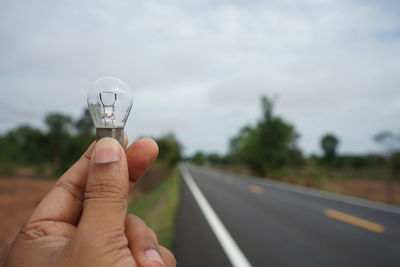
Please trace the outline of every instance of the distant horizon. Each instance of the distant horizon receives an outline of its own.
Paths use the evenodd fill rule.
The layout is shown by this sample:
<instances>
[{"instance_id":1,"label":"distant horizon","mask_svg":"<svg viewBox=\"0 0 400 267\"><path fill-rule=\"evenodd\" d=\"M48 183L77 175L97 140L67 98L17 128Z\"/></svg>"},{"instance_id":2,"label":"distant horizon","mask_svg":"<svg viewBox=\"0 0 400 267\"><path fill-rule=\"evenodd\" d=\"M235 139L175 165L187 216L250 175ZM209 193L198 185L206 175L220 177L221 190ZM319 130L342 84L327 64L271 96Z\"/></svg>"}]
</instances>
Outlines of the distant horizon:
<instances>
[{"instance_id":1,"label":"distant horizon","mask_svg":"<svg viewBox=\"0 0 400 267\"><path fill-rule=\"evenodd\" d=\"M190 153L185 152L186 148L185 145L179 137L179 131L175 132L170 131L166 131L157 135L144 135L138 134L134 135L134 140L129 134L129 132L125 132L129 135L129 141L130 145L135 139L143 137L158 138L165 134L172 133L176 136L183 146L183 153L185 157L190 157L195 153L200 151L208 154L215 153L219 155L224 155L228 153L229 147L229 137L226 141L227 146L225 150L221 151L205 150L195 150ZM364 155L375 154L384 156L387 152L382 148L374 150L376 151L369 150L355 152L343 150L341 143L340 134L333 132L327 132L324 134L333 133L339 139L338 152L341 155L355 156ZM35 123L22 123L14 126L7 129L0 129L0 135L3 135L7 132L20 126L27 125L44 131L46 127L43 118ZM88 107L83 106L80 113L76 115L69 113L57 111L50 111L47 113L60 113L71 116L75 119L79 118L82 114L82 112ZM299 146L301 150L305 156L310 156L315 155L322 156L322 150L316 151L307 151ZM320 143L320 139L317 140L318 146ZM253 124L256 124L257 119L255 119ZM236 133L239 132L240 128L238 128ZM301 139L301 132L300 135L299 142ZM95 128L93 125L93 131ZM288 123L293 123L292 121ZM373 139L373 136L370 138ZM130 121L128 118L128 122Z\"/></svg>"}]
</instances>

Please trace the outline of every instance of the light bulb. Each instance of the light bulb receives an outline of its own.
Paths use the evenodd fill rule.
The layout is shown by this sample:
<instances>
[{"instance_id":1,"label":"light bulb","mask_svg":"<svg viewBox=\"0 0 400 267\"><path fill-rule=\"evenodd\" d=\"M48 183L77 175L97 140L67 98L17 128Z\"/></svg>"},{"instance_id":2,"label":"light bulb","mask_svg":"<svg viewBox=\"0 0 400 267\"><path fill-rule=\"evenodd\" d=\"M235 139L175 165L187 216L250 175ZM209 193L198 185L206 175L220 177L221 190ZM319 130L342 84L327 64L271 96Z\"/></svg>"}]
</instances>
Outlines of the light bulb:
<instances>
[{"instance_id":1,"label":"light bulb","mask_svg":"<svg viewBox=\"0 0 400 267\"><path fill-rule=\"evenodd\" d=\"M132 95L130 87L122 81L113 77L103 77L95 81L88 91L87 98L88 107L96 130L96 138L98 140L104 137L112 137L119 141L121 145L124 145L124 128L132 106Z\"/></svg>"}]
</instances>

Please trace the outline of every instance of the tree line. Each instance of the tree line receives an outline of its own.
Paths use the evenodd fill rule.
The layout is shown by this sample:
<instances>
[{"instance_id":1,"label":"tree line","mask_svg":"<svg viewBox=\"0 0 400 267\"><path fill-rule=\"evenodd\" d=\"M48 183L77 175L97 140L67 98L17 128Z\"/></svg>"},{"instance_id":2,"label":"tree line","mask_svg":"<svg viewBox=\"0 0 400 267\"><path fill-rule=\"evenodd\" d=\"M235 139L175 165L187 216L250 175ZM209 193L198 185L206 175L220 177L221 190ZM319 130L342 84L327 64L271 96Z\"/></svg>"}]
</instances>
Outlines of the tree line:
<instances>
[{"instance_id":1,"label":"tree line","mask_svg":"<svg viewBox=\"0 0 400 267\"><path fill-rule=\"evenodd\" d=\"M83 151L94 139L94 135L93 124L89 113L86 108L77 120L68 114L58 113L50 113L46 115L44 119L45 129L34 127L30 125L22 125L5 133L0 136L0 168L3 173L11 174L20 166L34 166L39 174L50 168L54 173L59 174L66 170L71 164L77 160Z\"/></svg>"},{"instance_id":2,"label":"tree line","mask_svg":"<svg viewBox=\"0 0 400 267\"><path fill-rule=\"evenodd\" d=\"M241 165L247 168L254 174L264 176L271 176L286 169L295 168L303 168L309 165L320 167L327 169L339 168L350 168L354 169L384 167L390 167L397 175L400 171L400 135L387 131L377 134L373 139L385 148L386 154L344 155L338 155L339 138L333 133L327 133L320 138L319 143L323 155L317 155L305 156L298 146L298 141L300 136L293 125L274 113L274 104L273 100L265 96L261 97L261 116L255 125L246 125L241 128L236 135L230 139L228 153L221 155L215 153L207 154L201 151L197 152L190 157L190 160L197 164Z\"/></svg>"},{"instance_id":3,"label":"tree line","mask_svg":"<svg viewBox=\"0 0 400 267\"><path fill-rule=\"evenodd\" d=\"M390 132L381 132L373 138L385 148L386 154L350 155L338 155L339 138L333 133L324 134L319 141L322 155L305 156L297 144L300 136L293 124L274 113L274 101L264 95L261 99L261 116L254 125L244 125L229 141L229 151L224 155L213 153L209 154L199 151L186 159L198 164L211 164L243 166L256 175L271 176L278 172L292 168L303 168L309 165L318 166L325 168L351 168L355 169L390 166L394 173L398 173L400 169L400 136ZM28 125L22 125L0 135L0 172L8 174L13 173L18 166L34 166L39 174L47 169L51 169L54 174L58 174L64 171L79 158L79 157L95 138L94 126L88 110L84 109L80 117L74 118L68 114L58 113L48 113L44 119L45 128L41 129ZM168 133L155 139L160 149L159 159L170 167L176 165L182 158L183 146L173 133Z\"/></svg>"},{"instance_id":4,"label":"tree line","mask_svg":"<svg viewBox=\"0 0 400 267\"><path fill-rule=\"evenodd\" d=\"M37 175L43 175L50 170L50 175L59 175L65 171L81 156L84 151L95 139L95 133L93 123L88 109L84 109L80 117L75 119L71 115L56 112L47 114L44 119L44 129L31 126L32 125L22 125L8 131L0 136L0 173L9 175L14 173L20 167L34 167ZM173 133L169 133L155 139L160 149L159 159L169 167L173 166L181 159L182 147Z\"/></svg>"}]
</instances>

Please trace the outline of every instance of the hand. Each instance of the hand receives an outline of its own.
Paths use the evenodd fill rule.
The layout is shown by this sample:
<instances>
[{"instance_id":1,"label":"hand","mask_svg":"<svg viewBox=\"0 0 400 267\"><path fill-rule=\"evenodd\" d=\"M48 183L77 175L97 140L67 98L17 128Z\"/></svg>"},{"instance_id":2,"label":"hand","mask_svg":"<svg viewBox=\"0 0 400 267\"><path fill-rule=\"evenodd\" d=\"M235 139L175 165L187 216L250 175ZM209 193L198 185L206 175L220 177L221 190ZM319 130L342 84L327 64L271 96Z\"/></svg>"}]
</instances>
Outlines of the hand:
<instances>
[{"instance_id":1,"label":"hand","mask_svg":"<svg viewBox=\"0 0 400 267\"><path fill-rule=\"evenodd\" d=\"M85 266L107 267L112 266L141 266L145 267L176 266L175 259L171 252L158 244L156 235L141 219L133 215L126 215L128 202L127 197L129 189L147 170L158 155L158 147L152 139L142 139L134 143L126 152L115 139L103 138L98 143L93 143L79 160L57 181L55 185L37 207L14 241L6 262L6 266L31 267L58 266L56 267Z\"/></svg>"}]
</instances>

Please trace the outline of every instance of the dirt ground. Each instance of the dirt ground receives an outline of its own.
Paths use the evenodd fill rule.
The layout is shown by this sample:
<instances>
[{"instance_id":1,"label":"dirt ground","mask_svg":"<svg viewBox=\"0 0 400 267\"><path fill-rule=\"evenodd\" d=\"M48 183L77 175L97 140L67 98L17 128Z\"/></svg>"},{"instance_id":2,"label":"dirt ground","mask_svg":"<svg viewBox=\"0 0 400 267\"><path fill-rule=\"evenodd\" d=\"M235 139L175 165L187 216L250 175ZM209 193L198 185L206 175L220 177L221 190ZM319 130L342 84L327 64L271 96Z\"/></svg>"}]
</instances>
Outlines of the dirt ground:
<instances>
[{"instance_id":1,"label":"dirt ground","mask_svg":"<svg viewBox=\"0 0 400 267\"><path fill-rule=\"evenodd\" d=\"M0 176L0 263L0 267L5 259L8 250L12 242L22 226L32 213L34 209L37 205L50 189L56 180L54 179L32 178L23 178L26 173L20 174L24 176L19 176L8 177ZM159 164L154 164L144 177L135 185L135 189L129 194L129 199L133 200L145 194L159 184L168 176L169 172L165 167Z\"/></svg>"},{"instance_id":2,"label":"dirt ground","mask_svg":"<svg viewBox=\"0 0 400 267\"><path fill-rule=\"evenodd\" d=\"M0 177L0 219L0 265L3 262L9 247L21 227L31 214L36 206L51 187L54 184L55 180L45 179L19 178L13 177Z\"/></svg>"},{"instance_id":3,"label":"dirt ground","mask_svg":"<svg viewBox=\"0 0 400 267\"><path fill-rule=\"evenodd\" d=\"M360 180L338 181L334 180L330 180L326 182L325 188L328 190L340 193L354 196L371 200L382 202L387 202L387 188L385 183L381 181L364 180ZM393 198L390 203L396 204L400 204L400 183L397 183L391 188L394 189L393 194Z\"/></svg>"}]
</instances>

